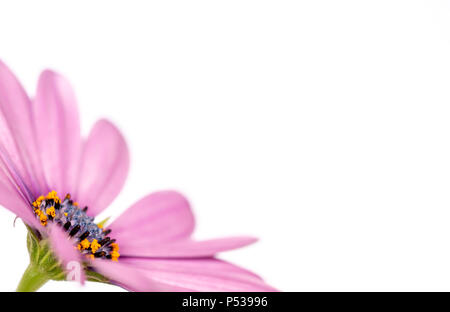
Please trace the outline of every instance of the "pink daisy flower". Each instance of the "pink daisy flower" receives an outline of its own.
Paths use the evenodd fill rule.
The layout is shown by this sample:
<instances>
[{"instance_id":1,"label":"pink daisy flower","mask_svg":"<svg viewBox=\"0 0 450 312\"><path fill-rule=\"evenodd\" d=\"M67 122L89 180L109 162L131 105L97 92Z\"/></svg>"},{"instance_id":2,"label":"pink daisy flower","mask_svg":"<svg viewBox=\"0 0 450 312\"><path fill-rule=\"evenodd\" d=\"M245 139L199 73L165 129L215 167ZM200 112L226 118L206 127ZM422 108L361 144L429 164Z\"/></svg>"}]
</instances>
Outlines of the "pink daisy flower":
<instances>
[{"instance_id":1,"label":"pink daisy flower","mask_svg":"<svg viewBox=\"0 0 450 312\"><path fill-rule=\"evenodd\" d=\"M30 252L30 264L19 285L18 291L34 291L50 279L59 280L65 279L71 272L70 265L77 264L81 267L78 279L111 283L133 291L274 291L260 277L244 269L214 258L217 253L245 246L254 242L254 237L239 237L197 241L190 238L194 228L194 218L188 201L180 194L174 191L164 191L151 194L139 200L109 224L95 222L94 218L108 206L118 194L124 184L129 166L129 155L125 140L116 127L105 119L95 123L87 139L81 138L78 111L74 94L68 82L61 76L51 71L44 71L40 76L35 97L31 100L10 70L0 60L0 204L23 220L28 229L28 248Z\"/></svg>"}]
</instances>

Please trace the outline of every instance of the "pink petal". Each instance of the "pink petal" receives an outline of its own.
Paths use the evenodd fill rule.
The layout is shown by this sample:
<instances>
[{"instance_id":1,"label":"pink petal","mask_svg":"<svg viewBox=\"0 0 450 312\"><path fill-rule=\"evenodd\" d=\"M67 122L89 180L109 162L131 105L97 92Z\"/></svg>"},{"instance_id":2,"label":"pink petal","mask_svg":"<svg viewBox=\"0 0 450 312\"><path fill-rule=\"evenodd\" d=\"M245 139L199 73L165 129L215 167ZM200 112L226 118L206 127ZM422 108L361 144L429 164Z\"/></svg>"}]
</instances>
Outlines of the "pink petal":
<instances>
[{"instance_id":1,"label":"pink petal","mask_svg":"<svg viewBox=\"0 0 450 312\"><path fill-rule=\"evenodd\" d=\"M16 148L16 142L12 141L13 139L7 127L7 123L4 119L4 117L0 112L0 171L6 176L8 181L15 186L20 189L20 193L30 202L32 202L34 198L33 192L29 188L25 186L24 179L28 179L28 172L24 168L20 155Z\"/></svg>"},{"instance_id":2,"label":"pink petal","mask_svg":"<svg viewBox=\"0 0 450 312\"><path fill-rule=\"evenodd\" d=\"M119 244L121 255L129 257L181 258L190 258L209 257L221 252L239 248L249 245L257 241L257 239L252 237L237 237L216 239L201 241L185 240L162 244L147 244L143 238L136 238L136 240L128 239L121 239L119 235L117 239ZM113 230L111 236L116 237Z\"/></svg>"},{"instance_id":3,"label":"pink petal","mask_svg":"<svg viewBox=\"0 0 450 312\"><path fill-rule=\"evenodd\" d=\"M188 202L180 193L173 191L154 192L140 200L129 208L112 223L109 227L112 231L114 237L120 242L124 244L130 243L130 245L136 244L149 246L184 239L190 236L194 228L194 218Z\"/></svg>"},{"instance_id":4,"label":"pink petal","mask_svg":"<svg viewBox=\"0 0 450 312\"><path fill-rule=\"evenodd\" d=\"M46 187L44 178L39 158L36 152L37 148L35 134L35 124L32 116L30 100L22 87L12 72L8 69L4 63L0 61L0 132L2 152L4 157L7 157L12 164L14 164L14 169L24 182L26 182L34 197L36 197L40 191Z\"/></svg>"},{"instance_id":5,"label":"pink petal","mask_svg":"<svg viewBox=\"0 0 450 312\"><path fill-rule=\"evenodd\" d=\"M123 186L128 172L129 164L129 157L127 145L123 137L117 128L112 124L105 120L100 120L94 126L83 148L81 163L78 180L78 187L74 197L81 205L89 207L88 214L94 216L98 214L110 204L118 194Z\"/></svg>"},{"instance_id":6,"label":"pink petal","mask_svg":"<svg viewBox=\"0 0 450 312\"><path fill-rule=\"evenodd\" d=\"M194 228L194 218L188 202L181 194L173 191L163 191L148 195L133 205L115 220L108 228L112 230L111 236L115 238L119 244L121 254L126 256L141 257L204 257L211 256L219 252L242 247L255 242L256 238L246 237L227 238L203 241L194 241L189 238Z\"/></svg>"},{"instance_id":7,"label":"pink petal","mask_svg":"<svg viewBox=\"0 0 450 312\"><path fill-rule=\"evenodd\" d=\"M91 262L97 272L108 278L111 282L124 288L131 291L150 291L156 287L155 285L144 276L142 274L139 270L137 270L132 266L118 262L114 262L110 260L102 260L96 259Z\"/></svg>"},{"instance_id":8,"label":"pink petal","mask_svg":"<svg viewBox=\"0 0 450 312\"><path fill-rule=\"evenodd\" d=\"M51 71L45 71L40 75L34 105L34 112L39 149L40 155L48 184L50 188L55 190L63 196L73 190L75 183L75 175L78 169L77 167L81 145L80 128L80 124L75 96L69 83L61 76Z\"/></svg>"},{"instance_id":9,"label":"pink petal","mask_svg":"<svg viewBox=\"0 0 450 312\"><path fill-rule=\"evenodd\" d=\"M54 224L48 224L48 231L51 247L52 245L52 250L60 261L69 278L71 274L82 284L84 284L85 278L84 270L81 264L81 256L80 252L76 249L75 245L76 243L68 237L67 233L66 233L58 226Z\"/></svg>"},{"instance_id":10,"label":"pink petal","mask_svg":"<svg viewBox=\"0 0 450 312\"><path fill-rule=\"evenodd\" d=\"M11 211L23 220L27 224L34 227L40 227L40 224L37 220L34 214L28 201L24 197L20 190L15 184L11 183L10 179L0 170L0 205Z\"/></svg>"},{"instance_id":11,"label":"pink petal","mask_svg":"<svg viewBox=\"0 0 450 312\"><path fill-rule=\"evenodd\" d=\"M256 274L248 270L222 260L214 258L184 259L159 259L137 258L122 258L120 262L136 266L137 267L149 270L158 271L163 271L183 273L189 272L190 273L223 277L232 276L240 277L246 280L256 281L258 282L262 281L262 278Z\"/></svg>"},{"instance_id":12,"label":"pink petal","mask_svg":"<svg viewBox=\"0 0 450 312\"><path fill-rule=\"evenodd\" d=\"M0 143L0 174L2 175L1 179L7 184L11 185L13 189L16 189L19 194L29 203L30 207L33 200L34 200L34 196L18 172L17 167L11 159L8 154L8 153Z\"/></svg>"},{"instance_id":13,"label":"pink petal","mask_svg":"<svg viewBox=\"0 0 450 312\"><path fill-rule=\"evenodd\" d=\"M140 278L148 280L144 287L137 285L133 287L129 286L130 282L134 282L134 278L129 279L126 273L115 277L114 280L126 288L139 291L201 291L205 292L210 291L242 292L257 291L277 291L263 282L259 277L252 273L226 262L214 259L179 260L175 259L125 259L119 261L123 268L127 268L139 273ZM95 268L101 270L102 265L94 262ZM120 268L117 268L116 275L118 274Z\"/></svg>"},{"instance_id":14,"label":"pink petal","mask_svg":"<svg viewBox=\"0 0 450 312\"><path fill-rule=\"evenodd\" d=\"M31 202L33 199L33 195L24 182L23 177L28 175L17 146L8 123L8 120L3 113L4 108L10 114L9 106L14 104L14 100L16 96L24 97L24 101L28 101L21 87L13 75L5 65L0 60L0 157L0 204L24 220L28 224L34 226L40 226L33 213L31 207Z\"/></svg>"}]
</instances>

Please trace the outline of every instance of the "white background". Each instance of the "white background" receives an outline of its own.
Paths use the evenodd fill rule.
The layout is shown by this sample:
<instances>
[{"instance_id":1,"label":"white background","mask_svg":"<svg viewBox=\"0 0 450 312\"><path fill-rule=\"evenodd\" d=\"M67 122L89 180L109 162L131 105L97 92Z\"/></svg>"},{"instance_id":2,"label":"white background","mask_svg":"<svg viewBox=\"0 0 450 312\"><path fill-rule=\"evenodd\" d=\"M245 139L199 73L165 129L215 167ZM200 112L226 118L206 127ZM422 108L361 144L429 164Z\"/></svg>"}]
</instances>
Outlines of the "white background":
<instances>
[{"instance_id":1,"label":"white background","mask_svg":"<svg viewBox=\"0 0 450 312\"><path fill-rule=\"evenodd\" d=\"M283 291L450 290L450 3L446 1L260 1L108 1L9 1L0 3L0 56L20 78L32 95L39 72L47 67L57 70L69 78L76 90L80 105L84 134L99 117L108 117L120 127L128 140L132 158L131 170L125 189L104 216L118 214L137 199L151 191L169 188L181 190L190 198L198 221L196 237L203 238L248 234L260 237L261 241L252 247L227 253L221 256L258 272L271 284ZM13 214L0 209L0 290L14 290L27 262L24 227L20 222L13 228ZM79 290L76 284L51 282L41 289L48 291ZM89 284L83 290L120 290L112 286Z\"/></svg>"}]
</instances>

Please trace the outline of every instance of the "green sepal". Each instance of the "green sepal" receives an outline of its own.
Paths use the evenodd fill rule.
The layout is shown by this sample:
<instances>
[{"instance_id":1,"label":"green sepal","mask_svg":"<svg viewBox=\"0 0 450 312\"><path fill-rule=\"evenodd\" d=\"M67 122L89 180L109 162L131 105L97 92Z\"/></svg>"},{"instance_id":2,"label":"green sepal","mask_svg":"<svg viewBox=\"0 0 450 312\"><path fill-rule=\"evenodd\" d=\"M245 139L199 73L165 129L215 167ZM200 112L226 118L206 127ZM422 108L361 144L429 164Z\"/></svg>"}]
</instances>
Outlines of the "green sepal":
<instances>
[{"instance_id":1,"label":"green sepal","mask_svg":"<svg viewBox=\"0 0 450 312\"><path fill-rule=\"evenodd\" d=\"M66 275L60 264L60 263L53 253L50 246L48 240L44 239L40 240L31 228L27 226L28 230L27 239L27 247L29 252L30 260L30 265L34 266L43 274L50 280L64 280L66 277Z\"/></svg>"},{"instance_id":2,"label":"green sepal","mask_svg":"<svg viewBox=\"0 0 450 312\"><path fill-rule=\"evenodd\" d=\"M27 226L28 233L27 236L27 246L30 258L30 263L23 276L16 291L36 291L49 280L61 281L66 279L66 274L61 265L61 263L55 256L51 249L48 239L41 239L31 227ZM89 268L85 262L83 266L88 281L105 283L109 283L108 279L102 275L89 269Z\"/></svg>"}]
</instances>

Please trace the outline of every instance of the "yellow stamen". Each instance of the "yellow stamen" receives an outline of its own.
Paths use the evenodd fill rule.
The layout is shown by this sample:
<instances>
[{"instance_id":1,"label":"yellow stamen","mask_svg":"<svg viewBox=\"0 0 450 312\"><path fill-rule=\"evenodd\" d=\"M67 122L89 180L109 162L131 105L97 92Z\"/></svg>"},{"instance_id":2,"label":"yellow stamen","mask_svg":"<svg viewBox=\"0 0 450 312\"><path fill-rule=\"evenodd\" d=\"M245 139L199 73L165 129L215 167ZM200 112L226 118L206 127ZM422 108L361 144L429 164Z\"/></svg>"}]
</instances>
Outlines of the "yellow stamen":
<instances>
[{"instance_id":1,"label":"yellow stamen","mask_svg":"<svg viewBox=\"0 0 450 312\"><path fill-rule=\"evenodd\" d=\"M86 239L84 239L80 244L83 249L87 249L89 248L91 243Z\"/></svg>"},{"instance_id":2,"label":"yellow stamen","mask_svg":"<svg viewBox=\"0 0 450 312\"><path fill-rule=\"evenodd\" d=\"M96 239L94 239L91 244L91 247L92 253L95 253L101 246Z\"/></svg>"},{"instance_id":3,"label":"yellow stamen","mask_svg":"<svg viewBox=\"0 0 450 312\"><path fill-rule=\"evenodd\" d=\"M39 217L40 217L40 221L41 225L46 226L47 224L47 216L45 214L41 213Z\"/></svg>"},{"instance_id":4,"label":"yellow stamen","mask_svg":"<svg viewBox=\"0 0 450 312\"><path fill-rule=\"evenodd\" d=\"M55 204L60 204L61 200L58 196L56 191L52 190L45 196L39 196L32 204L32 208L42 226L46 226L49 219L60 223L64 218L58 219L60 215L57 216L56 209L62 208ZM93 239L91 243L88 239L89 237L89 231L87 237L83 234L85 238L75 246L81 253L93 259L98 256L103 258L107 258L117 262L120 256L119 251L119 245L116 243L111 243L109 247L105 250L101 249L102 247L97 239ZM103 230L104 235L100 239L104 239L106 235L105 224L108 220L108 218L97 224L98 228ZM65 200L70 200L69 205L77 207L79 210L79 206L78 202L72 202L70 194L66 194ZM65 212L64 206L62 211L67 218L69 213ZM104 250L100 254L96 254L99 250ZM83 209L82 213L86 213L86 209Z\"/></svg>"},{"instance_id":5,"label":"yellow stamen","mask_svg":"<svg viewBox=\"0 0 450 312\"><path fill-rule=\"evenodd\" d=\"M110 245L112 248L112 250L118 252L119 250L119 245L116 243L111 243Z\"/></svg>"},{"instance_id":6,"label":"yellow stamen","mask_svg":"<svg viewBox=\"0 0 450 312\"><path fill-rule=\"evenodd\" d=\"M111 259L112 261L116 261L117 263L119 256L120 258L120 254L116 251L112 251L110 255L111 255Z\"/></svg>"},{"instance_id":7,"label":"yellow stamen","mask_svg":"<svg viewBox=\"0 0 450 312\"><path fill-rule=\"evenodd\" d=\"M43 199L44 201L45 197L41 195L41 196L38 197L34 203L33 201L32 205L35 207L39 207Z\"/></svg>"},{"instance_id":8,"label":"yellow stamen","mask_svg":"<svg viewBox=\"0 0 450 312\"><path fill-rule=\"evenodd\" d=\"M46 195L46 199L52 199L56 202L54 203L60 203L60 199L57 194L57 192L53 190L54 191L49 192L47 196Z\"/></svg>"},{"instance_id":9,"label":"yellow stamen","mask_svg":"<svg viewBox=\"0 0 450 312\"><path fill-rule=\"evenodd\" d=\"M56 215L54 207L49 207L51 208L47 208L46 211L47 215L49 215L53 217L54 219Z\"/></svg>"}]
</instances>

